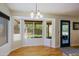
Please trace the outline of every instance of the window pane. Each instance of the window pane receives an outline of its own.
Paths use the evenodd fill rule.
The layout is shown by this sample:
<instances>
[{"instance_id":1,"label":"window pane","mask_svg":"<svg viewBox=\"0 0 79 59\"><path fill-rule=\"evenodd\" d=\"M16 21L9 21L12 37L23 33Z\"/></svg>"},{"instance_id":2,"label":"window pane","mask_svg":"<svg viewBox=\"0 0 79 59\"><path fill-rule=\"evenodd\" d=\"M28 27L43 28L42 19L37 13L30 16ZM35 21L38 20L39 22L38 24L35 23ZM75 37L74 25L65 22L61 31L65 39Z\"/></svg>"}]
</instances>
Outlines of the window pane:
<instances>
[{"instance_id":1,"label":"window pane","mask_svg":"<svg viewBox=\"0 0 79 59\"><path fill-rule=\"evenodd\" d=\"M32 38L33 36L33 22L30 22L26 24L26 28L27 38Z\"/></svg>"},{"instance_id":2,"label":"window pane","mask_svg":"<svg viewBox=\"0 0 79 59\"><path fill-rule=\"evenodd\" d=\"M4 18L0 17L0 46L1 46L7 43L8 41L8 20Z\"/></svg>"},{"instance_id":3,"label":"window pane","mask_svg":"<svg viewBox=\"0 0 79 59\"><path fill-rule=\"evenodd\" d=\"M35 25L34 32L34 37L38 38L42 37L42 24L37 24L39 23L35 24L33 25Z\"/></svg>"},{"instance_id":4,"label":"window pane","mask_svg":"<svg viewBox=\"0 0 79 59\"><path fill-rule=\"evenodd\" d=\"M63 36L64 35L68 35L68 31L69 31L68 27L68 23L67 22L63 22L62 31Z\"/></svg>"},{"instance_id":5,"label":"window pane","mask_svg":"<svg viewBox=\"0 0 79 59\"><path fill-rule=\"evenodd\" d=\"M52 25L49 25L49 37L52 37Z\"/></svg>"},{"instance_id":6,"label":"window pane","mask_svg":"<svg viewBox=\"0 0 79 59\"><path fill-rule=\"evenodd\" d=\"M18 20L14 20L14 34L19 34L20 30L20 22Z\"/></svg>"},{"instance_id":7,"label":"window pane","mask_svg":"<svg viewBox=\"0 0 79 59\"><path fill-rule=\"evenodd\" d=\"M51 38L52 36L52 24L51 23L47 23L46 26L46 36L47 38Z\"/></svg>"},{"instance_id":8,"label":"window pane","mask_svg":"<svg viewBox=\"0 0 79 59\"><path fill-rule=\"evenodd\" d=\"M48 28L49 28L47 24L46 25L46 35L47 39L49 36L49 32Z\"/></svg>"},{"instance_id":9,"label":"window pane","mask_svg":"<svg viewBox=\"0 0 79 59\"><path fill-rule=\"evenodd\" d=\"M14 40L13 38L14 41L20 40L20 20L14 20L14 38L13 36Z\"/></svg>"}]
</instances>

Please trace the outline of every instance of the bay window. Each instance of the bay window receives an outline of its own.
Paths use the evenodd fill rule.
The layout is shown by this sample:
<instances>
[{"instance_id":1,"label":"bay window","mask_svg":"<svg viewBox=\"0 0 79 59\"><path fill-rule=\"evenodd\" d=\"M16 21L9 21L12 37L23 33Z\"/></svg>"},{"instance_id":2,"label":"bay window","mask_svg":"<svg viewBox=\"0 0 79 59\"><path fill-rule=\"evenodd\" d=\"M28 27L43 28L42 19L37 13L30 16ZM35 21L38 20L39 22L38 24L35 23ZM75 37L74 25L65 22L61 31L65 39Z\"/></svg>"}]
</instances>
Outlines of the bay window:
<instances>
[{"instance_id":1,"label":"bay window","mask_svg":"<svg viewBox=\"0 0 79 59\"><path fill-rule=\"evenodd\" d=\"M25 31L26 35L25 38L27 35L27 38L42 38L42 21L25 21Z\"/></svg>"}]
</instances>

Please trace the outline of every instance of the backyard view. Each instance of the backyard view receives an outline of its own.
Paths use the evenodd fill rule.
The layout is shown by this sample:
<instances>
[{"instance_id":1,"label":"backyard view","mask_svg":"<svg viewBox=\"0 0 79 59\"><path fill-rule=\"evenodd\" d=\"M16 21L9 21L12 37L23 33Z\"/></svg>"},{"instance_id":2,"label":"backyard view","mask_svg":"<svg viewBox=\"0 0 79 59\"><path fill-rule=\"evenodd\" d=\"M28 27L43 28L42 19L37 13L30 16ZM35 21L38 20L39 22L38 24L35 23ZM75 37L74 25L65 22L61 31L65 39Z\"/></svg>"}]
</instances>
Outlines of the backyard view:
<instances>
[{"instance_id":1,"label":"backyard view","mask_svg":"<svg viewBox=\"0 0 79 59\"><path fill-rule=\"evenodd\" d=\"M25 31L26 35L24 35L28 38L42 38L42 22L38 22L34 21L30 22L32 21L27 22L29 21L25 22Z\"/></svg>"}]
</instances>

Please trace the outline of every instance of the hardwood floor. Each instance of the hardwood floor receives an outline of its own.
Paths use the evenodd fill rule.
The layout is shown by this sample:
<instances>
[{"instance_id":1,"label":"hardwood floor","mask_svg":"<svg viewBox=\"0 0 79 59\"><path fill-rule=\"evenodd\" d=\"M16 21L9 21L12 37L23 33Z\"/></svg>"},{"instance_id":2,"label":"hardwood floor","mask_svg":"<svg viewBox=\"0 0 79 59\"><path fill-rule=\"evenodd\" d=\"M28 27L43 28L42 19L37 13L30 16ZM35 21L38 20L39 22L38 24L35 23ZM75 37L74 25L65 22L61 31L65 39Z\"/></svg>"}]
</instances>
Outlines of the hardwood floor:
<instances>
[{"instance_id":1,"label":"hardwood floor","mask_svg":"<svg viewBox=\"0 0 79 59\"><path fill-rule=\"evenodd\" d=\"M63 55L60 49L58 48L51 48L43 46L30 46L28 47L23 47L15 50L10 53L9 56L62 56Z\"/></svg>"}]
</instances>

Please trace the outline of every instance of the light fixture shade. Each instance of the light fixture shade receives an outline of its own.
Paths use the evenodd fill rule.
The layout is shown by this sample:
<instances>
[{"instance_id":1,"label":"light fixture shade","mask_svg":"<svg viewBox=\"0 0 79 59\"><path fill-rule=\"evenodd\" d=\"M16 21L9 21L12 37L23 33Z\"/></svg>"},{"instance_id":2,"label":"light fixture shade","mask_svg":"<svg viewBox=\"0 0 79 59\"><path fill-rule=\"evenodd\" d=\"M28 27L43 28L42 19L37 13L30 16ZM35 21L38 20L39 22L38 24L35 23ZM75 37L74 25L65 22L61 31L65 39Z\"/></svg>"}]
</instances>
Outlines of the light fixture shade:
<instances>
[{"instance_id":1,"label":"light fixture shade","mask_svg":"<svg viewBox=\"0 0 79 59\"><path fill-rule=\"evenodd\" d=\"M31 18L34 18L34 15L33 10L30 14Z\"/></svg>"},{"instance_id":2,"label":"light fixture shade","mask_svg":"<svg viewBox=\"0 0 79 59\"><path fill-rule=\"evenodd\" d=\"M40 14L40 11L39 13L38 11L36 15L34 12L31 12L30 15L32 19L39 19L44 17L42 16L44 15Z\"/></svg>"},{"instance_id":3,"label":"light fixture shade","mask_svg":"<svg viewBox=\"0 0 79 59\"><path fill-rule=\"evenodd\" d=\"M34 12L33 9L30 15L32 19L38 19L43 18L43 16L40 12L37 7L37 3L36 6L36 10Z\"/></svg>"},{"instance_id":4,"label":"light fixture shade","mask_svg":"<svg viewBox=\"0 0 79 59\"><path fill-rule=\"evenodd\" d=\"M40 16L40 11L38 9L37 14L37 16Z\"/></svg>"}]
</instances>

